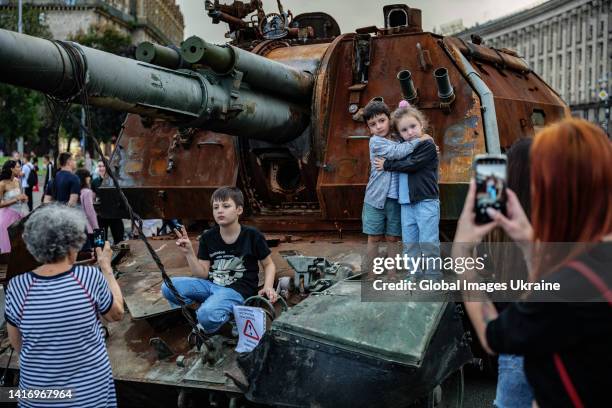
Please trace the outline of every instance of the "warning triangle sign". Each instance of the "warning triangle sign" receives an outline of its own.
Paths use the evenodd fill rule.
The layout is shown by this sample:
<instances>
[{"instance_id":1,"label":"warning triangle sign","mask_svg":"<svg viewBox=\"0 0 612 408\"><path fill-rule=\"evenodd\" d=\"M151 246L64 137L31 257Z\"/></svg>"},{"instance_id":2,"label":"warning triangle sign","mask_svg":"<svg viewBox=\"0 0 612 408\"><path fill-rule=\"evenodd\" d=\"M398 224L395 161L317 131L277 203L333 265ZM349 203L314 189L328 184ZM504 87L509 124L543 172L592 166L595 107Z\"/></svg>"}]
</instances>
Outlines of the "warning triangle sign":
<instances>
[{"instance_id":1,"label":"warning triangle sign","mask_svg":"<svg viewBox=\"0 0 612 408\"><path fill-rule=\"evenodd\" d=\"M247 319L244 327L243 334L248 337L258 341L260 338L252 322L250 322L252 321Z\"/></svg>"}]
</instances>

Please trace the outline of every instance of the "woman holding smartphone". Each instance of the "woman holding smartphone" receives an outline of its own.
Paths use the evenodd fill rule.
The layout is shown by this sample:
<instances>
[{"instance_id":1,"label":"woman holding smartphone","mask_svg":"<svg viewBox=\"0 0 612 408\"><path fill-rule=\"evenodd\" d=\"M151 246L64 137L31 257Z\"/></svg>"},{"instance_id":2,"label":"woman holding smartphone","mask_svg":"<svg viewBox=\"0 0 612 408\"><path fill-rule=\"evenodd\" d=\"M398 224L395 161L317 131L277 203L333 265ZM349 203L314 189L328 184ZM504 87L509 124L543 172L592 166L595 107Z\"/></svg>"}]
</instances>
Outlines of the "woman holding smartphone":
<instances>
[{"instance_id":1,"label":"woman holding smartphone","mask_svg":"<svg viewBox=\"0 0 612 408\"><path fill-rule=\"evenodd\" d=\"M499 226L520 246L531 270L531 281L557 282L562 290L558 293L544 292L527 294L524 301L513 303L499 314L491 302L465 302L466 308L483 347L491 354L500 353L523 355L526 375L539 407L597 407L609 403L610 378L612 374L612 279L612 173L609 167L612 162L612 146L607 136L599 127L581 119L568 119L543 129L535 138L531 150L531 224L525 214L515 193L507 189L507 216L491 208L486 210L492 221L483 225L476 224L474 210L476 187L472 180L458 225L452 256L470 256L474 248L488 232Z\"/></svg>"},{"instance_id":2,"label":"woman holding smartphone","mask_svg":"<svg viewBox=\"0 0 612 408\"><path fill-rule=\"evenodd\" d=\"M86 239L85 231L86 221L81 211L59 204L50 204L35 211L25 223L23 238L28 250L41 265L34 270L14 277L9 281L6 296L6 310L7 330L11 344L19 356L19 389L34 390L63 390L62 400L27 400L27 406L34 407L58 406L71 407L117 407L114 382L99 315L108 321L120 321L124 315L123 298L111 266L111 249L107 241L103 249L97 247L98 267L75 265L77 254Z\"/></svg>"}]
</instances>

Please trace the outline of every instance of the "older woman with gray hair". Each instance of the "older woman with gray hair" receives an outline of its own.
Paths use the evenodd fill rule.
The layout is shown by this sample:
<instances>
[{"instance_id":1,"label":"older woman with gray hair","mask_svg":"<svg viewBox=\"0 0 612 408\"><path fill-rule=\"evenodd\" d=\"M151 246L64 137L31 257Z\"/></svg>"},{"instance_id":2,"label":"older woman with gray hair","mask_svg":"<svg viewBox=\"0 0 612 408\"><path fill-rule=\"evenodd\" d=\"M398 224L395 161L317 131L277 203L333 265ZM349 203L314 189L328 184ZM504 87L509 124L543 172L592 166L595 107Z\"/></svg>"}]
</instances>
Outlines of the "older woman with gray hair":
<instances>
[{"instance_id":1,"label":"older woman with gray hair","mask_svg":"<svg viewBox=\"0 0 612 408\"><path fill-rule=\"evenodd\" d=\"M75 265L77 254L86 239L85 229L86 221L81 211L59 204L52 204L43 207L33 213L25 225L23 238L30 253L43 265L30 272L13 277L8 285L6 299L6 317L9 336L12 346L19 352L20 370L19 389L50 389L69 390L70 398L65 401L65 406L115 407L117 403L111 368L99 316L109 321L120 321L123 316L123 297L112 272L110 244L106 242L104 248L96 248L99 267ZM57 406L57 400L27 400L28 406L38 407Z\"/></svg>"}]
</instances>

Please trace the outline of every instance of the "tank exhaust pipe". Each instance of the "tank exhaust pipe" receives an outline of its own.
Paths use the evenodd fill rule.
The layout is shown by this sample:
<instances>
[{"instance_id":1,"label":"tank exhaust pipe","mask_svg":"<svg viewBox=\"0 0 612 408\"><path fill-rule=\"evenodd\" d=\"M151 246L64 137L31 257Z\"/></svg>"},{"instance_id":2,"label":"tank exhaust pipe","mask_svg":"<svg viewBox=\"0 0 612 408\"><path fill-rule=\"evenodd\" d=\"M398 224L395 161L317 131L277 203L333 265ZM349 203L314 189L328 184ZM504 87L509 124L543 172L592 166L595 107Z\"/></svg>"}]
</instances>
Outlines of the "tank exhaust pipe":
<instances>
[{"instance_id":1,"label":"tank exhaust pipe","mask_svg":"<svg viewBox=\"0 0 612 408\"><path fill-rule=\"evenodd\" d=\"M438 92L438 96L440 100L442 105L450 106L455 99L455 95L454 90L450 82L447 68L442 67L438 68L434 71L434 76L436 81Z\"/></svg>"},{"instance_id":2,"label":"tank exhaust pipe","mask_svg":"<svg viewBox=\"0 0 612 408\"><path fill-rule=\"evenodd\" d=\"M398 71L397 78L399 80L402 94L402 97L411 104L418 104L418 92L414 85L411 72L407 70Z\"/></svg>"},{"instance_id":3,"label":"tank exhaust pipe","mask_svg":"<svg viewBox=\"0 0 612 408\"><path fill-rule=\"evenodd\" d=\"M189 64L183 59L180 53L180 49L177 47L167 47L149 42L142 42L137 47L135 55L137 60L159 66L171 69L189 68Z\"/></svg>"}]
</instances>

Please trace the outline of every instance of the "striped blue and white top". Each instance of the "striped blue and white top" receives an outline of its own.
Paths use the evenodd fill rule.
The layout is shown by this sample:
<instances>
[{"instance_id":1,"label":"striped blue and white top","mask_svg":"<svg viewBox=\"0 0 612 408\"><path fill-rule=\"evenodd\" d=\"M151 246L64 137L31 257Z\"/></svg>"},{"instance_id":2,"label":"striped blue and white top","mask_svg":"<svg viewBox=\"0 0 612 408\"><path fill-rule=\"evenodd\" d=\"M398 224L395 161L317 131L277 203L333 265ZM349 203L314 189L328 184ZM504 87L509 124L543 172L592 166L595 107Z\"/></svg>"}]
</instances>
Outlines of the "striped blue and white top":
<instances>
[{"instance_id":1,"label":"striped blue and white top","mask_svg":"<svg viewBox=\"0 0 612 408\"><path fill-rule=\"evenodd\" d=\"M73 407L117 407L113 378L102 329L98 314L106 314L112 306L113 298L103 274L98 268L87 266L75 266L71 270L51 277L41 276L31 272L14 277L7 288L5 317L8 322L19 329L22 339L22 348L19 356L20 374L19 389L71 389L72 400L20 400L20 407L68 406Z\"/></svg>"}]
</instances>

